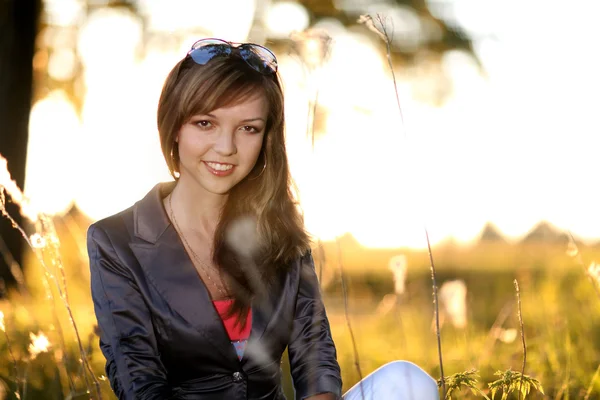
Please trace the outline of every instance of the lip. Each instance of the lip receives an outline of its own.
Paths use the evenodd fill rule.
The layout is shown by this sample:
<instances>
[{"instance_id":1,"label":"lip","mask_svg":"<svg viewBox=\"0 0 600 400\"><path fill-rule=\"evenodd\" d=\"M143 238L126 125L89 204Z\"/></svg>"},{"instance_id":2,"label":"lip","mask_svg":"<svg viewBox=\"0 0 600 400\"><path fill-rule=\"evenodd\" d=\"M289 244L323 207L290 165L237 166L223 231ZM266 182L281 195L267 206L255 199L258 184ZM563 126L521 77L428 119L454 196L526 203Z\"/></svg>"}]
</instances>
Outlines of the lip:
<instances>
[{"instance_id":1,"label":"lip","mask_svg":"<svg viewBox=\"0 0 600 400\"><path fill-rule=\"evenodd\" d=\"M222 177L232 174L236 166L232 164L226 163L222 163L210 161L204 161L201 163L203 163L209 172L215 176ZM231 165L232 167L231 169L223 171L212 168L208 163L209 162L215 164L227 165Z\"/></svg>"}]
</instances>

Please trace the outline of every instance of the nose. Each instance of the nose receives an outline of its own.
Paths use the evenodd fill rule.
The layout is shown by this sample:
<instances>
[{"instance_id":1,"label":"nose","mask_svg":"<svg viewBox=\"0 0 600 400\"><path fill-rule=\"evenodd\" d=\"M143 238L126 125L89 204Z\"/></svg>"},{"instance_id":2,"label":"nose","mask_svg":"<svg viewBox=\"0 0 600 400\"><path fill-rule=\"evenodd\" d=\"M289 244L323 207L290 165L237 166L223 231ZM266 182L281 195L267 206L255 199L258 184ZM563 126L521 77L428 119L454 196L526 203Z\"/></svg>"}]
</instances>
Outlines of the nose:
<instances>
[{"instance_id":1,"label":"nose","mask_svg":"<svg viewBox=\"0 0 600 400\"><path fill-rule=\"evenodd\" d=\"M235 141L235 132L232 130L223 130L217 137L213 147L216 152L221 155L225 156L229 156L237 153L237 149Z\"/></svg>"}]
</instances>

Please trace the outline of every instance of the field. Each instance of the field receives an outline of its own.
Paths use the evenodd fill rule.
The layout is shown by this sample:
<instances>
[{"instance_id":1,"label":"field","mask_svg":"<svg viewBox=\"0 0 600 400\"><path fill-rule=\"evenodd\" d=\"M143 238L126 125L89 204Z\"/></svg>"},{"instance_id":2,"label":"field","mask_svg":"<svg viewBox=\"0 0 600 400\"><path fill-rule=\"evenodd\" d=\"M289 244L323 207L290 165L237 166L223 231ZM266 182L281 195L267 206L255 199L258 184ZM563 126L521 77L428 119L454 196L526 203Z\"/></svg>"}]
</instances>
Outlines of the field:
<instances>
[{"instance_id":1,"label":"field","mask_svg":"<svg viewBox=\"0 0 600 400\"><path fill-rule=\"evenodd\" d=\"M522 343L519 336L503 338L501 332L519 331L514 280L519 281L527 354L526 374L535 377L542 383L546 396L537 398L568 399L584 398L588 390L593 390L589 398L600 398L600 380L590 387L592 378L600 362L598 339L599 335L600 298L577 260L565 254L566 245L555 243L506 244L501 242L480 244L461 248L450 244L433 249L439 287L446 281L461 279L467 284L467 326L459 329L446 322L441 329L441 343L445 376L474 368L480 371L482 387L499 378L493 375L498 370L521 370L523 357ZM383 296L394 291L392 272L387 269L388 258L399 251L378 251L356 248L342 253L342 264L348 281L350 320L355 334L363 376L389 360L402 359L416 362L436 378L441 377L434 326L431 278L427 252L403 252L408 258L407 289L393 308L381 310ZM341 292L336 278L326 291L334 336L339 349L339 358L349 384L358 380L342 302L337 294ZM579 247L585 260L598 259L598 249ZM469 398L464 393L457 398Z\"/></svg>"},{"instance_id":2,"label":"field","mask_svg":"<svg viewBox=\"0 0 600 400\"><path fill-rule=\"evenodd\" d=\"M481 242L467 246L448 243L432 248L439 286L450 280L462 280L466 285L466 326L455 327L447 314L440 330L444 376L476 368L479 372L479 388L488 395L487 384L497 379L495 371L521 371L523 359L514 280L519 282L527 355L525 374L539 380L546 395L533 392L526 398L571 399L600 399L600 379L595 374L600 363L600 298L586 270L590 263L600 259L600 247L579 244L579 258L566 254L567 242L544 240L516 244L498 240ZM316 246L313 252L343 373L344 389L348 389L359 380L350 333L352 328L359 357L360 374L364 376L386 362L399 359L415 362L437 379L440 375L429 259L427 252L404 249L375 250L361 247L347 235L336 241ZM13 289L0 303L5 331L0 336L0 378L4 381L8 399L14 399L15 377L20 378L21 399L48 399L87 398L84 369L74 331L53 280L47 279L40 264L30 251L25 263L25 284L21 290ZM56 260L62 261L68 292L68 299L81 341L105 398L113 398L103 374L104 360L97 346L97 337L94 333L95 320L89 292L89 277L85 244L85 230L90 222L75 212L54 220L61 244L60 260L55 255L46 261L62 286L62 278ZM399 254L406 256L407 268L405 291L394 298L394 277L388 266L390 258ZM49 338L49 348L39 342L30 349L31 335L40 332ZM346 284L349 320L345 316L341 270ZM453 398L484 398L464 391L454 393ZM285 377L289 395L289 377Z\"/></svg>"}]
</instances>

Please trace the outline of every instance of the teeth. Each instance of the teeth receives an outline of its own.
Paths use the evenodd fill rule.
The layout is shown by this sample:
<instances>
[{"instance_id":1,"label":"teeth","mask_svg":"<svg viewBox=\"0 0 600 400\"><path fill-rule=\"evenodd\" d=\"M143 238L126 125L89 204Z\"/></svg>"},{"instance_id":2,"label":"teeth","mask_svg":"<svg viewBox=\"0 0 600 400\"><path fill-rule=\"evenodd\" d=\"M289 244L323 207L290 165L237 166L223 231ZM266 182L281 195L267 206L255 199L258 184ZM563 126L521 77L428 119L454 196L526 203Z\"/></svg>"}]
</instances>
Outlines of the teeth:
<instances>
[{"instance_id":1,"label":"teeth","mask_svg":"<svg viewBox=\"0 0 600 400\"><path fill-rule=\"evenodd\" d=\"M230 170L233 166L234 165L227 164L223 164L207 162L207 166L208 165L212 168L219 171L225 171Z\"/></svg>"}]
</instances>

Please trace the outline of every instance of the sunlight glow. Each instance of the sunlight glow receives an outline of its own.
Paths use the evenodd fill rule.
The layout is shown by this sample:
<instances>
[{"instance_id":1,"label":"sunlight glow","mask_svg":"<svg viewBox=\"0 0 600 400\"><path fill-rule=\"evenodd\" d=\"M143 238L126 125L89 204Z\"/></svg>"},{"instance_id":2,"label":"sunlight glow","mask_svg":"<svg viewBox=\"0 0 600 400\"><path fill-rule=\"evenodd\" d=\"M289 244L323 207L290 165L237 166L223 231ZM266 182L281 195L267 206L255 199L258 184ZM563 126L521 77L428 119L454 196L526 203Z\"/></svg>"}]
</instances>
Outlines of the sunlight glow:
<instances>
[{"instance_id":1,"label":"sunlight glow","mask_svg":"<svg viewBox=\"0 0 600 400\"><path fill-rule=\"evenodd\" d=\"M290 1L282 1L274 3L270 6L267 17L267 24L269 31L271 37L278 38L287 38L290 33L294 31L302 31L309 27L309 16L305 7L298 3Z\"/></svg>"},{"instance_id":2,"label":"sunlight glow","mask_svg":"<svg viewBox=\"0 0 600 400\"><path fill-rule=\"evenodd\" d=\"M335 20L320 20L314 27L330 28L334 43L328 61L311 76L294 55L277 54L286 95L287 144L291 171L298 185L308 231L325 241L350 232L362 245L372 247L426 246L423 229L426 225L434 245L451 236L461 243L475 239L486 222L491 221L510 238L519 238L540 220L548 220L558 227L590 239L600 238L597 181L598 120L593 98L600 89L600 61L591 50L600 30L590 5L570 20L563 6L535 0L517 9L496 0L451 0L444 6L429 0L435 14L466 26L468 32L496 35L494 39L476 37L473 46L487 74L482 74L475 59L463 51L450 51L439 57L425 51L415 55L422 63L417 69L399 65L396 74L404 124L397 109L393 83L381 40L365 29L347 28ZM85 98L80 122L63 92L53 92L33 106L25 192L46 212L61 213L75 197L76 204L94 220L122 210L141 198L156 182L170 180L160 149L155 119L158 97L167 72L201 34L237 41L246 41L256 15L257 1L142 0L139 5L147 21L115 8L96 11L85 21L77 47L85 67ZM411 50L436 29L426 28L418 16L400 11L393 16L399 46ZM284 29L301 29L307 22L304 15L293 24L279 14L287 2L273 3L271 28L283 35ZM319 90L314 150L307 135L306 118L316 81ZM56 79L69 72L70 54L48 61ZM546 16L537 30L531 31L531 17L542 5ZM337 7L364 8L370 3L336 0ZM557 56L556 48L568 48L575 58ZM555 30L556 19L565 25ZM445 101L430 101L437 96Z\"/></svg>"},{"instance_id":3,"label":"sunlight glow","mask_svg":"<svg viewBox=\"0 0 600 400\"><path fill-rule=\"evenodd\" d=\"M89 52L87 62L94 62L93 67L86 69L85 77L87 89L83 111L81 169L77 176L76 193L77 204L86 214L95 219L103 217L127 207L141 197L157 180L168 179L160 151L154 118L148 117L155 115L159 92L166 73L162 63L139 63L134 56L141 37L132 34L129 40L116 40L119 36L137 32L138 23L127 16L102 13L94 29L107 29L105 24L110 24L114 36L110 39L97 34L84 37L88 45L97 48L96 52ZM156 61L156 54L151 48L148 53L151 60ZM121 57L112 57L118 53ZM96 43L103 40L107 43Z\"/></svg>"},{"instance_id":4,"label":"sunlight glow","mask_svg":"<svg viewBox=\"0 0 600 400\"><path fill-rule=\"evenodd\" d=\"M99 73L107 68L116 70L115 66L135 59L142 37L142 25L140 20L124 8L119 9L113 8L103 8L95 11L87 17L86 21L79 34L78 51L85 66L87 74L98 71Z\"/></svg>"},{"instance_id":5,"label":"sunlight glow","mask_svg":"<svg viewBox=\"0 0 600 400\"><path fill-rule=\"evenodd\" d=\"M74 26L83 18L85 9L85 4L83 0L44 0L44 14L46 22L51 25L64 26Z\"/></svg>"},{"instance_id":6,"label":"sunlight glow","mask_svg":"<svg viewBox=\"0 0 600 400\"><path fill-rule=\"evenodd\" d=\"M77 170L78 136L80 129L78 114L63 91L53 91L46 97L34 104L30 115L26 173L24 193L29 199L31 208L39 212L43 212L51 214L59 214L65 211L72 202L75 190L72 179Z\"/></svg>"},{"instance_id":7,"label":"sunlight glow","mask_svg":"<svg viewBox=\"0 0 600 400\"><path fill-rule=\"evenodd\" d=\"M76 73L77 61L73 50L69 49L59 49L52 52L48 64L48 74L53 78L60 81L66 81L72 79Z\"/></svg>"},{"instance_id":8,"label":"sunlight glow","mask_svg":"<svg viewBox=\"0 0 600 400\"><path fill-rule=\"evenodd\" d=\"M174 32L193 32L197 38L204 37L216 37L237 42L244 41L250 31L256 9L256 0L221 0L217 1L211 0L139 0L140 11L147 16L148 29L153 31Z\"/></svg>"}]
</instances>

